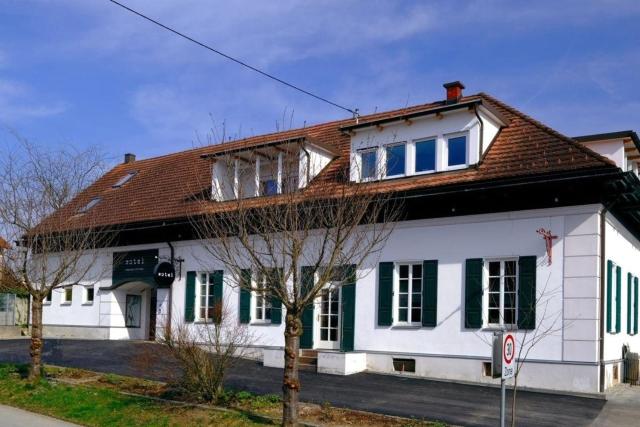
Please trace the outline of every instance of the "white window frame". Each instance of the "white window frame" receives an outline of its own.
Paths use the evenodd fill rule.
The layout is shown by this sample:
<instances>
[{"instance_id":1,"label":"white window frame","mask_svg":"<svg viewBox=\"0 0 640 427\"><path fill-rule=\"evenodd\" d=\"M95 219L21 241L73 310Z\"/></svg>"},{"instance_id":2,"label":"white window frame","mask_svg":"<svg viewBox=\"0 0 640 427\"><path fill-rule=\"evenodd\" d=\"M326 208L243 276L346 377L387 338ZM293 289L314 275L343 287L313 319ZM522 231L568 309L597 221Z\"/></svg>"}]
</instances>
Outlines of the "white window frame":
<instances>
[{"instance_id":1,"label":"white window frame","mask_svg":"<svg viewBox=\"0 0 640 427\"><path fill-rule=\"evenodd\" d=\"M93 285L85 285L87 286L83 286L83 305L93 305L93 304L95 300L95 289ZM93 295L91 300L88 299L88 294L89 290L93 290Z\"/></svg>"},{"instance_id":2,"label":"white window frame","mask_svg":"<svg viewBox=\"0 0 640 427\"><path fill-rule=\"evenodd\" d=\"M459 132L447 134L443 135L444 144L443 145L443 170L455 170L464 169L469 167L470 149L470 137L469 132L465 131L466 132ZM466 146L465 155L465 163L458 165L449 166L449 140L464 136L466 141L465 146Z\"/></svg>"},{"instance_id":3,"label":"white window frame","mask_svg":"<svg viewBox=\"0 0 640 427\"><path fill-rule=\"evenodd\" d=\"M65 286L62 288L61 305L71 305L73 300L73 285L68 285L70 286ZM67 290L70 294L68 299L68 297Z\"/></svg>"},{"instance_id":4,"label":"white window frame","mask_svg":"<svg viewBox=\"0 0 640 427\"><path fill-rule=\"evenodd\" d=\"M383 156L383 162L379 162L384 165L384 178L387 179L395 178L404 177L409 175L408 166L408 145L406 141L396 142L386 144L382 146ZM387 149L396 146L404 146L405 151L404 166L404 173L400 174L390 175L388 173L388 163L387 165L388 158L387 153Z\"/></svg>"},{"instance_id":5,"label":"white window frame","mask_svg":"<svg viewBox=\"0 0 640 427\"><path fill-rule=\"evenodd\" d=\"M379 175L380 173L379 168L381 157L380 150L380 146L376 146L359 149L357 150L358 162L359 169L358 172L358 176L359 182L366 182L375 181L379 179ZM364 169L362 155L370 152L374 152L376 156L376 161L374 173L373 177L364 177L363 175Z\"/></svg>"},{"instance_id":6,"label":"white window frame","mask_svg":"<svg viewBox=\"0 0 640 427\"><path fill-rule=\"evenodd\" d=\"M620 327L622 333L623 330L622 325L622 307L618 307L617 302L617 294L618 266L615 262L612 262L611 292L611 300L609 305L612 311L610 315L611 317L611 328L606 332L610 334L616 335L620 333L616 331L616 320L618 309L620 309L621 317ZM623 277L620 277L621 285L621 289L623 286ZM620 298L620 304L622 304L622 300ZM622 268L621 270L620 270L622 275Z\"/></svg>"},{"instance_id":7,"label":"white window frame","mask_svg":"<svg viewBox=\"0 0 640 427\"><path fill-rule=\"evenodd\" d=\"M266 292L260 292L254 289L251 293L251 323L256 324L269 324L272 322L271 318L273 314L271 301ZM252 278L254 288L256 289L260 288L260 284L262 284L262 289L266 288L266 282L268 278L266 274L261 277L256 274L256 278ZM263 302L262 306L258 307L257 303L260 296ZM267 309L270 309L270 319L266 318ZM260 318L256 314L259 307L261 312Z\"/></svg>"},{"instance_id":8,"label":"white window frame","mask_svg":"<svg viewBox=\"0 0 640 427\"><path fill-rule=\"evenodd\" d=\"M511 330L517 329L518 321L518 300L519 278L519 257L508 256L507 257L487 258L483 260L483 300L482 307L483 327L489 329L500 329L505 328ZM500 309L499 323L489 323L489 262L500 262L500 288L499 311ZM505 288L504 284L505 272L505 262L512 261L515 263L515 269L514 276L515 280L514 303L514 316L513 323L508 324L504 323L504 302Z\"/></svg>"},{"instance_id":9,"label":"white window frame","mask_svg":"<svg viewBox=\"0 0 640 427\"><path fill-rule=\"evenodd\" d=\"M413 260L415 261L399 261L394 263L393 286L393 326L406 326L417 327L422 326L422 297L424 290L424 280L423 282L424 272L422 271L423 265L423 261ZM413 272L413 266L418 264L421 268L421 274L420 278L421 282L420 303L420 320L414 322L411 315L413 294L412 290ZM400 321L400 307L399 303L400 295L400 266L407 265L409 266L407 309L407 321Z\"/></svg>"},{"instance_id":10,"label":"white window frame","mask_svg":"<svg viewBox=\"0 0 640 427\"><path fill-rule=\"evenodd\" d=\"M197 275L196 298L196 302L195 306L196 310L195 317L196 321L201 322L213 322L214 318L212 315L210 318L208 314L211 307L209 307L209 301L212 296L210 293L214 285L210 281L213 274L212 272L198 272ZM205 317L201 317L202 301L202 289L204 283L205 287L205 295L204 295L206 303L204 308L206 313ZM205 278L205 282L203 283L203 275Z\"/></svg>"},{"instance_id":11,"label":"white window frame","mask_svg":"<svg viewBox=\"0 0 640 427\"><path fill-rule=\"evenodd\" d=\"M45 296L43 300L43 305L51 305L53 296L53 290L50 290Z\"/></svg>"},{"instance_id":12,"label":"white window frame","mask_svg":"<svg viewBox=\"0 0 640 427\"><path fill-rule=\"evenodd\" d=\"M411 144L412 150L410 165L410 175L422 175L434 173L438 171L438 154L440 150L439 145L440 147L439 138L436 136L429 137L423 138L413 140ZM435 146L434 159L434 169L430 170L422 171L416 171L417 153L417 144L429 141L433 141Z\"/></svg>"},{"instance_id":13,"label":"white window frame","mask_svg":"<svg viewBox=\"0 0 640 427\"><path fill-rule=\"evenodd\" d=\"M630 331L630 337L635 335L633 326L635 322L636 318L638 314L638 308L636 307L634 295L635 291L635 281L636 277L631 273L631 281L629 289L630 289L630 293L626 296L630 302L627 307L630 307L631 312L629 316L630 324L627 329Z\"/></svg>"}]
</instances>

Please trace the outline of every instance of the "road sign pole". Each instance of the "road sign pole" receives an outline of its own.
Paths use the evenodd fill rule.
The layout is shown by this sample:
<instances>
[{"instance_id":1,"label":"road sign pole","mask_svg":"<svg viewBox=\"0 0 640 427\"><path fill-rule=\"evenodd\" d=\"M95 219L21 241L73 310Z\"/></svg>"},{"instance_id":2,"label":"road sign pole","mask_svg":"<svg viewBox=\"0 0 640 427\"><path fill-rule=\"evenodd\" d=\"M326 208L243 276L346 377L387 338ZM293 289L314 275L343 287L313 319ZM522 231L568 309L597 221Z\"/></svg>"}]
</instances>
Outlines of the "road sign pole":
<instances>
[{"instance_id":1,"label":"road sign pole","mask_svg":"<svg viewBox=\"0 0 640 427\"><path fill-rule=\"evenodd\" d=\"M505 427L505 419L506 397L506 381L505 379L501 379L501 395L500 416L500 425L501 427Z\"/></svg>"}]
</instances>

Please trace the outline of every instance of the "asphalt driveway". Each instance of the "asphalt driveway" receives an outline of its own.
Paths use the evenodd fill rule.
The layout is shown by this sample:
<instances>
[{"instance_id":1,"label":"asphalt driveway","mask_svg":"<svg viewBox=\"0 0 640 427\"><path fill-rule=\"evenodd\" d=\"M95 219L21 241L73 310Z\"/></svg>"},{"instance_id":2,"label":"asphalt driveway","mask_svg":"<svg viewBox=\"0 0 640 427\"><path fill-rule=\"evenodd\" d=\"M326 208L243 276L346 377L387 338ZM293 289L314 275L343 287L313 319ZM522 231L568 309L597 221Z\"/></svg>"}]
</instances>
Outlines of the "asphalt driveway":
<instances>
[{"instance_id":1,"label":"asphalt driveway","mask_svg":"<svg viewBox=\"0 0 640 427\"><path fill-rule=\"evenodd\" d=\"M499 389L490 387L450 383L430 380L363 373L347 376L338 376L301 372L301 400L318 403L328 402L336 406L402 416L444 421L452 424L470 426L494 426L498 424L499 412ZM161 345L146 342L67 340L45 340L44 363L161 380L171 380L179 370L169 354ZM606 404L605 400L532 392L518 391L518 426L586 426L594 422ZM282 373L281 369L264 367L257 362L242 360L230 372L226 382L228 387L260 393L279 393ZM0 362L27 362L29 340L0 340Z\"/></svg>"}]
</instances>

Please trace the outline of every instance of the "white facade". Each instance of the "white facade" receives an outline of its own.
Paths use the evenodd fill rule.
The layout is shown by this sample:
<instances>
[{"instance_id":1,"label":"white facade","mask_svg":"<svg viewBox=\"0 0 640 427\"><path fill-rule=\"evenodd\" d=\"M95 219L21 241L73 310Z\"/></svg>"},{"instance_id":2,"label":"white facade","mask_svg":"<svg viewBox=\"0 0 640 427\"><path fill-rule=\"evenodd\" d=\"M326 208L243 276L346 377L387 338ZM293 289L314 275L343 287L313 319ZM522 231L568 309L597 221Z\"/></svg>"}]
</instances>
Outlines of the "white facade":
<instances>
[{"instance_id":1,"label":"white facade","mask_svg":"<svg viewBox=\"0 0 640 427\"><path fill-rule=\"evenodd\" d=\"M358 269L356 287L354 352L342 353L337 350L321 350L318 358L319 372L347 374L363 370L394 374L393 358L415 359L415 374L402 374L450 380L489 383L496 381L485 375L485 363L490 361L492 328L487 327L487 297L482 308L485 326L477 329L466 328L464 321L465 299L465 261L472 258L493 259L517 259L524 256L536 256L536 290L542 297L537 308L536 331L516 331L517 342L529 339L537 332L548 330L543 339L531 349L519 380L520 385L528 387L585 392L599 392L601 276L601 204L411 221L398 223L378 258L369 260ZM158 290L156 307L150 306L153 289L145 283L130 283L114 290L98 290L112 284L108 273L95 283L95 299L93 304L82 304L82 286L74 286L71 305L62 305L60 292L54 293L53 300L44 309L45 333L51 336L115 339L147 339L149 335L150 310L155 310L157 329L161 329L169 315L169 295L167 290ZM377 326L379 262L420 262L424 260L438 260L437 326L433 327L399 325ZM604 333L604 357L607 387L613 383L613 365L620 364L622 345L627 343L632 351L640 352L640 336L626 334L626 276L628 272L640 278L640 243L613 218L607 214L604 258L621 266L624 278L622 289L622 331L615 334ZM171 289L171 317L174 323L184 321L187 272L224 270L223 266L203 265L200 260L207 259L203 248L198 241L173 242L176 256L185 260ZM280 366L282 355L284 325L252 322L248 326L256 338L254 345L264 351L265 364ZM140 328L125 328L124 304L127 293L141 295L143 301ZM226 274L223 293L229 312L237 317L239 312L239 290ZM549 266L544 239L535 231L541 228L551 230L557 237L552 246L553 263ZM117 252L157 248L161 259L170 256L167 244L118 247ZM104 251L103 263L109 266L113 258L113 250ZM315 306L314 319L319 319L319 305ZM398 301L394 299L393 313L398 313ZM476 116L463 115L472 124ZM319 336L317 323L315 337Z\"/></svg>"}]
</instances>

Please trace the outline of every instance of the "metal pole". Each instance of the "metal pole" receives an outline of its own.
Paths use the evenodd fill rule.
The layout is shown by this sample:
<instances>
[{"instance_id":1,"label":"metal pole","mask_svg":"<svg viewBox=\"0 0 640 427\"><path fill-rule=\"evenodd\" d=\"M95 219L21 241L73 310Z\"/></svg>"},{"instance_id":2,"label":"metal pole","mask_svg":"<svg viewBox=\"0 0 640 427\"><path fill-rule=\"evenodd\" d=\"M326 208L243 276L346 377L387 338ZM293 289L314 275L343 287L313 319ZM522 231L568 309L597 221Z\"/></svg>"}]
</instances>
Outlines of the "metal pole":
<instances>
[{"instance_id":1,"label":"metal pole","mask_svg":"<svg viewBox=\"0 0 640 427\"><path fill-rule=\"evenodd\" d=\"M505 427L505 420L506 416L505 412L506 398L506 381L505 379L501 379L501 395L500 416L500 425L501 427Z\"/></svg>"}]
</instances>

